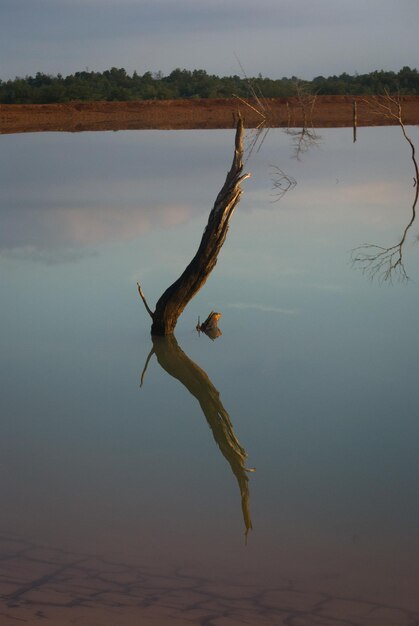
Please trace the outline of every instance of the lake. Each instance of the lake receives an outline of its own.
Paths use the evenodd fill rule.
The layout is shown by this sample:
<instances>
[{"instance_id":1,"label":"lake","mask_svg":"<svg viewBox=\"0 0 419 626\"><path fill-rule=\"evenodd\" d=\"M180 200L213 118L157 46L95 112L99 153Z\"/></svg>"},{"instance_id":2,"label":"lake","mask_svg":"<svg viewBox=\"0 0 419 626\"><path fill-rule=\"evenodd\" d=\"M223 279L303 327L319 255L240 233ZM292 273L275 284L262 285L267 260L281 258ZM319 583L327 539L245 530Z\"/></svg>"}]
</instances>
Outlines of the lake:
<instances>
[{"instance_id":1,"label":"lake","mask_svg":"<svg viewBox=\"0 0 419 626\"><path fill-rule=\"evenodd\" d=\"M249 155L244 169L250 172L217 265L206 284L181 315L172 341L152 340L148 316L136 291L139 280L151 305L181 273L195 253L209 213L231 163L234 131L135 131L2 135L0 161L1 412L0 623L91 626L175 625L408 626L419 623L419 439L418 228L413 222L400 253L399 242L412 217L414 171L409 147L398 127L358 129L357 143L352 142L352 129L322 129L296 159L296 138L276 128ZM220 312L221 335L214 341L194 328L213 310ZM412 140L418 142L418 129L407 127Z\"/></svg>"}]
</instances>

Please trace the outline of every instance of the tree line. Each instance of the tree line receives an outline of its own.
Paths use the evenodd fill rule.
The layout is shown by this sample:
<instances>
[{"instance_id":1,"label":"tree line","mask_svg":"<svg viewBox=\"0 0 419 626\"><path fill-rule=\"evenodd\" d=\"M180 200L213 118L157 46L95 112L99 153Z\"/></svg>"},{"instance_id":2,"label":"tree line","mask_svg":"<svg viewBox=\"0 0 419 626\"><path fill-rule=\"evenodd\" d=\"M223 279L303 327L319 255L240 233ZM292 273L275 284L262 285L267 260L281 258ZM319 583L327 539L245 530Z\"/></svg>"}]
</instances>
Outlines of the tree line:
<instances>
[{"instance_id":1,"label":"tree line","mask_svg":"<svg viewBox=\"0 0 419 626\"><path fill-rule=\"evenodd\" d=\"M320 95L371 95L382 94L386 92L404 95L419 95L419 70L405 66L399 72L379 70L366 74L358 74L350 75L346 73L327 77L319 76L310 81L301 80L297 77L274 79L264 77L260 74L253 78L241 77L237 75L221 77L208 74L204 69L196 70L176 69L166 76L159 72L155 73L147 72L140 76L135 70L131 76L124 68L114 67L103 72L97 72L86 70L69 75L65 77L60 74L54 75L37 72L35 76L18 77L5 81L0 80L0 104L22 104L61 103L71 101L121 101L159 99L217 98L262 96L268 98L291 97L303 88L307 92Z\"/></svg>"}]
</instances>

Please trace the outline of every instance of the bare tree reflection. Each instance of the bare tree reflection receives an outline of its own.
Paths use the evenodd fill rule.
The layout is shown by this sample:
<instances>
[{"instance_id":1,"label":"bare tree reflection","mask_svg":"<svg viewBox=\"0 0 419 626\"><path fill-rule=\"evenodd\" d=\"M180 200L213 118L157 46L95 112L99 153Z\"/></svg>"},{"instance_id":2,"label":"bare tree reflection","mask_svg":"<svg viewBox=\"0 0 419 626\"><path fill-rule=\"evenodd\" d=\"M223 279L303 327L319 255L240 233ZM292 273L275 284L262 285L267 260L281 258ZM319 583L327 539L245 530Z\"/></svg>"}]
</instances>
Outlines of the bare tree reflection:
<instances>
[{"instance_id":1,"label":"bare tree reflection","mask_svg":"<svg viewBox=\"0 0 419 626\"><path fill-rule=\"evenodd\" d=\"M239 59L236 55L237 60L247 84L252 101L246 100L237 95L233 94L236 99L259 116L259 122L246 138L246 153L245 164L249 160L254 150L260 151L271 128L276 126L269 99L265 98L259 86L249 79ZM312 117L316 96L308 93L305 87L301 81L296 81L294 85L298 104L302 111L304 128L300 130L290 130L290 107L287 101L287 133L296 138L298 145L295 156L300 160L300 154L309 148L309 141L313 144L319 139L313 128L307 129L308 120L312 121ZM290 189L294 188L297 183L295 179L284 172L278 166L272 165L272 178L275 202L279 201Z\"/></svg>"},{"instance_id":2,"label":"bare tree reflection","mask_svg":"<svg viewBox=\"0 0 419 626\"><path fill-rule=\"evenodd\" d=\"M352 263L359 268L372 279L377 278L381 281L405 281L409 280L403 261L403 247L405 243L407 234L415 218L415 212L413 212L412 218L403 233L401 240L396 244L387 248L373 244L364 244L356 248L352 252Z\"/></svg>"},{"instance_id":3,"label":"bare tree reflection","mask_svg":"<svg viewBox=\"0 0 419 626\"><path fill-rule=\"evenodd\" d=\"M415 190L413 200L410 219L404 230L400 239L397 243L389 247L385 247L374 244L363 244L352 251L352 264L359 268L372 279L376 277L380 280L392 282L394 280L407 281L409 278L404 265L403 251L408 233L416 218L416 207L419 195L419 169L415 153L415 147L411 139L408 135L402 117L401 99L388 93L384 96L376 96L366 103L373 107L375 112L380 114L384 113L388 118L397 122L401 129L404 138L410 146L412 160L414 169L413 184Z\"/></svg>"},{"instance_id":4,"label":"bare tree reflection","mask_svg":"<svg viewBox=\"0 0 419 626\"><path fill-rule=\"evenodd\" d=\"M272 181L274 194L275 198L274 202L279 201L288 191L296 186L297 182L292 176L288 175L282 170L278 166L271 165L272 175Z\"/></svg>"},{"instance_id":5,"label":"bare tree reflection","mask_svg":"<svg viewBox=\"0 0 419 626\"><path fill-rule=\"evenodd\" d=\"M297 160L301 160L303 154L307 152L310 148L318 146L321 139L320 135L317 134L314 129L306 126L304 126L300 129L291 129L289 128L286 130L287 134L291 136L294 146L294 150L293 157L297 159Z\"/></svg>"},{"instance_id":6,"label":"bare tree reflection","mask_svg":"<svg viewBox=\"0 0 419 626\"><path fill-rule=\"evenodd\" d=\"M151 357L155 354L160 365L169 375L179 380L198 401L212 432L214 438L223 455L228 462L237 480L240 490L242 511L245 527L245 538L252 527L249 503L248 473L255 470L246 468L245 464L247 456L246 452L239 442L234 432L230 418L221 401L219 392L214 386L206 373L181 350L175 337L171 335L166 337L152 336L153 347L147 358L141 378L141 384L143 384L145 373Z\"/></svg>"},{"instance_id":7,"label":"bare tree reflection","mask_svg":"<svg viewBox=\"0 0 419 626\"><path fill-rule=\"evenodd\" d=\"M288 126L286 133L291 136L294 144L294 152L293 157L300 161L303 154L313 147L318 146L322 136L317 134L314 128L312 119L317 95L309 92L307 85L300 81L296 81L294 87L296 95L297 105L301 111L303 123L300 129L290 128L290 109L287 103L288 117Z\"/></svg>"},{"instance_id":8,"label":"bare tree reflection","mask_svg":"<svg viewBox=\"0 0 419 626\"><path fill-rule=\"evenodd\" d=\"M294 148L293 157L299 160L310 148L318 146L322 137L314 130L313 116L317 95L309 92L307 84L297 80L294 84L295 97L286 103L287 111L287 127L285 132L292 137ZM236 95L237 100L259 115L260 121L252 131L246 142L246 164L253 151L259 152L270 129L276 125L269 102L258 89L254 88L252 83L248 81L252 99L252 103ZM295 128L295 111L299 111L302 124L300 128Z\"/></svg>"}]
</instances>

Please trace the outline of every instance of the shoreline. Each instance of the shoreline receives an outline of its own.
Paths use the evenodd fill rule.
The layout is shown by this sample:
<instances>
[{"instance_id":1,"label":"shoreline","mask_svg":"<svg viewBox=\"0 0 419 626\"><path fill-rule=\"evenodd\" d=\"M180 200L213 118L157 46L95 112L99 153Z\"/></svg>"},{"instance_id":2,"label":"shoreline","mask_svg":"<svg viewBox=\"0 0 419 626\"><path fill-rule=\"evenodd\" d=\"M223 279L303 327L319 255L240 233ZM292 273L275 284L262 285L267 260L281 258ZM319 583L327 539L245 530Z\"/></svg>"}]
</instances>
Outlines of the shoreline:
<instances>
[{"instance_id":1,"label":"shoreline","mask_svg":"<svg viewBox=\"0 0 419 626\"><path fill-rule=\"evenodd\" d=\"M263 111L255 100L250 99L245 101L238 98L222 99L154 100L118 102L97 101L54 104L0 104L0 134L36 132L67 132L158 129L163 130L202 129L226 129L235 127L238 111L243 116L246 127L299 128L303 127L324 128L334 128L353 127L355 118L357 127L372 126L397 125L397 119L388 115L380 104L389 104L384 96L312 96L306 95L300 98L262 99ZM402 118L405 125L419 124L419 96L401 96Z\"/></svg>"}]
</instances>

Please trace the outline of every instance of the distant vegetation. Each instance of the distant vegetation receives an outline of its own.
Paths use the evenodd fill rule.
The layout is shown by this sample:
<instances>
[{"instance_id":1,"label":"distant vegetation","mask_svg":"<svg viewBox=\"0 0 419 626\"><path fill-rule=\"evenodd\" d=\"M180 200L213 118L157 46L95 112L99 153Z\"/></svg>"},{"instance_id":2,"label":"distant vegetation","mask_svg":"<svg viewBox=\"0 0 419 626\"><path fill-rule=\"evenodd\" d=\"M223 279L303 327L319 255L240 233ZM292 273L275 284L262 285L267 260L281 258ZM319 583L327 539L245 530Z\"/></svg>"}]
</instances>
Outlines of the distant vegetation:
<instances>
[{"instance_id":1,"label":"distant vegetation","mask_svg":"<svg viewBox=\"0 0 419 626\"><path fill-rule=\"evenodd\" d=\"M34 77L30 76L0 82L0 104L59 103L73 101L95 101L99 100L120 101L154 99L207 98L227 98L236 95L240 97L250 97L253 93L267 97L289 97L295 95L299 88L320 95L372 95L387 92L405 95L419 95L419 75L418 70L404 67L398 72L380 70L365 74L331 76L327 77L319 76L310 81L301 81L296 76L274 80L260 76L248 79L238 76L220 77L208 74L205 70L186 70L176 69L165 77L161 72L155 73L147 72L141 76L135 71L131 76L122 68L112 68L103 72L82 71L65 77L59 74L54 76L38 72Z\"/></svg>"}]
</instances>

